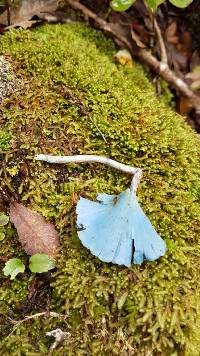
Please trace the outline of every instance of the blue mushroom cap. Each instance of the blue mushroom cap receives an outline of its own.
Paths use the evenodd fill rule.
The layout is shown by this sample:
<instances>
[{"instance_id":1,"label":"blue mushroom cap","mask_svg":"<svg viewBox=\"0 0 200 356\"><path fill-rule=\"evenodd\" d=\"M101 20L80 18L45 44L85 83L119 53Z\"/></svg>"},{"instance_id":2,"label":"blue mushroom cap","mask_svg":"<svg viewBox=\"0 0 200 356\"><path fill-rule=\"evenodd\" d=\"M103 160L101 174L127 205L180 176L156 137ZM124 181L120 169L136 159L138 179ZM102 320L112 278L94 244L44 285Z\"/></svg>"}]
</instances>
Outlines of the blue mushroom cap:
<instances>
[{"instance_id":1,"label":"blue mushroom cap","mask_svg":"<svg viewBox=\"0 0 200 356\"><path fill-rule=\"evenodd\" d=\"M163 239L157 233L140 206L137 200L136 194L134 194L128 189L119 195L97 194L97 201L91 201L81 197L76 208L77 216L78 235L83 245L89 249L93 255L105 262L111 262L115 264L124 265L128 267L132 264L141 264L145 259L151 261L155 260L164 255L166 251L166 245Z\"/></svg>"}]
</instances>

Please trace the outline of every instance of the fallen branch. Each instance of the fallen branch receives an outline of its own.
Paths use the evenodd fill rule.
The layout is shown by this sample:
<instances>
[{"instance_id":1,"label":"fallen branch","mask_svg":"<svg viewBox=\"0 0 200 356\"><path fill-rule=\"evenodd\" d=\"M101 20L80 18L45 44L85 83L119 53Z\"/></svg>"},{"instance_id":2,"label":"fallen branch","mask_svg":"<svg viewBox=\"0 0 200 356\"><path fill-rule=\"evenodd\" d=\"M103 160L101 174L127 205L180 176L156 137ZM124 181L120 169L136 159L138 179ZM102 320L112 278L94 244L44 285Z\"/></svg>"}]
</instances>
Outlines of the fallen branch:
<instances>
[{"instance_id":1,"label":"fallen branch","mask_svg":"<svg viewBox=\"0 0 200 356\"><path fill-rule=\"evenodd\" d=\"M134 50L131 42L124 36L116 32L114 28L106 21L101 18L92 11L78 1L70 0L66 0L73 9L80 11L88 18L93 19L98 28L110 35L117 44L121 43L120 44L130 51L131 54L145 64L146 64L168 82L170 86L174 88L180 92L184 96L190 99L192 105L197 112L200 113L200 97L197 96L182 79L177 76L172 70L161 61L161 62L155 57L147 50L142 48L137 48L137 51Z\"/></svg>"}]
</instances>

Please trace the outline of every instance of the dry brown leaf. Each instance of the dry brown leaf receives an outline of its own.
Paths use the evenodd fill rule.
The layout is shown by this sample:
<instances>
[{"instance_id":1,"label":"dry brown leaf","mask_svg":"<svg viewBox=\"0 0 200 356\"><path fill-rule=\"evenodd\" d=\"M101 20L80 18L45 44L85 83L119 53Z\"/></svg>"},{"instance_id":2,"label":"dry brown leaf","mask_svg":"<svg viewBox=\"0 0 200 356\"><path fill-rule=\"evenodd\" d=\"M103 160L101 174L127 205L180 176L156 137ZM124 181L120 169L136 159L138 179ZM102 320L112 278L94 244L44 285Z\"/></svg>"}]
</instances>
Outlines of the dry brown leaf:
<instances>
[{"instance_id":1,"label":"dry brown leaf","mask_svg":"<svg viewBox=\"0 0 200 356\"><path fill-rule=\"evenodd\" d=\"M186 72L187 70L188 64L188 60L187 55L183 52L179 50L171 44L170 43L166 43L166 47L168 55L169 63L172 68L174 68L175 72Z\"/></svg>"},{"instance_id":2,"label":"dry brown leaf","mask_svg":"<svg viewBox=\"0 0 200 356\"><path fill-rule=\"evenodd\" d=\"M180 96L179 101L177 107L178 112L183 116L187 116L190 111L192 107L192 105L191 101L187 98Z\"/></svg>"},{"instance_id":3,"label":"dry brown leaf","mask_svg":"<svg viewBox=\"0 0 200 356\"><path fill-rule=\"evenodd\" d=\"M165 31L165 37L168 41L168 38L173 37L176 35L177 29L177 25L176 21L173 21L173 22L169 24L169 25Z\"/></svg>"},{"instance_id":4,"label":"dry brown leaf","mask_svg":"<svg viewBox=\"0 0 200 356\"><path fill-rule=\"evenodd\" d=\"M144 26L137 22L133 22L135 23L132 23L131 28L136 35L140 40L143 45L148 45L151 37L152 37L153 33L152 31L148 31ZM133 37L132 35L133 40L136 40Z\"/></svg>"},{"instance_id":5,"label":"dry brown leaf","mask_svg":"<svg viewBox=\"0 0 200 356\"><path fill-rule=\"evenodd\" d=\"M28 255L33 255L39 253L43 253L49 255L53 257L56 255L56 251L59 245L59 239L58 234L53 225L45 220L40 214L35 212L16 202L12 202L10 205L10 218L13 223L18 231L19 239L21 243L23 248Z\"/></svg>"},{"instance_id":6,"label":"dry brown leaf","mask_svg":"<svg viewBox=\"0 0 200 356\"><path fill-rule=\"evenodd\" d=\"M189 31L185 31L181 33L180 38L181 46L183 51L186 53L188 58L190 58L192 54L192 36L190 32Z\"/></svg>"},{"instance_id":7,"label":"dry brown leaf","mask_svg":"<svg viewBox=\"0 0 200 356\"><path fill-rule=\"evenodd\" d=\"M173 22L169 25L165 31L164 36L166 41L171 44L176 45L180 44L179 43L179 38L176 34L177 30L177 24L175 21Z\"/></svg>"}]
</instances>

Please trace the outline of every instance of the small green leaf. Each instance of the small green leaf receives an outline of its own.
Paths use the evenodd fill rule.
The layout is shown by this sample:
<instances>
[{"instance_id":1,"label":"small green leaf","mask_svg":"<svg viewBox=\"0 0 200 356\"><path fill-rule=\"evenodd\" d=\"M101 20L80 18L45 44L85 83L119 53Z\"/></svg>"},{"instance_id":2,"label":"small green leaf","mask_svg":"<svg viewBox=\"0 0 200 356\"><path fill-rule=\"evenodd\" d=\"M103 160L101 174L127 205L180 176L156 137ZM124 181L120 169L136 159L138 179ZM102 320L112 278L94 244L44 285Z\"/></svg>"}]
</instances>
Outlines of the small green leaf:
<instances>
[{"instance_id":1,"label":"small green leaf","mask_svg":"<svg viewBox=\"0 0 200 356\"><path fill-rule=\"evenodd\" d=\"M136 0L112 0L110 4L111 8L115 11L116 11L120 12L125 11L131 7Z\"/></svg>"},{"instance_id":2,"label":"small green leaf","mask_svg":"<svg viewBox=\"0 0 200 356\"><path fill-rule=\"evenodd\" d=\"M165 1L166 0L146 0L146 2L149 8L154 12L156 11L157 7Z\"/></svg>"},{"instance_id":3,"label":"small green leaf","mask_svg":"<svg viewBox=\"0 0 200 356\"><path fill-rule=\"evenodd\" d=\"M22 261L18 258L13 258L7 261L3 270L5 276L9 276L10 275L12 281L15 278L18 273L23 273L25 269L25 266Z\"/></svg>"},{"instance_id":4,"label":"small green leaf","mask_svg":"<svg viewBox=\"0 0 200 356\"><path fill-rule=\"evenodd\" d=\"M32 272L37 273L41 273L46 272L55 267L55 261L52 257L45 254L36 254L32 256L31 255L29 267Z\"/></svg>"},{"instance_id":5,"label":"small green leaf","mask_svg":"<svg viewBox=\"0 0 200 356\"><path fill-rule=\"evenodd\" d=\"M191 4L193 1L194 0L169 0L173 5L180 8L184 8Z\"/></svg>"},{"instance_id":6,"label":"small green leaf","mask_svg":"<svg viewBox=\"0 0 200 356\"><path fill-rule=\"evenodd\" d=\"M9 221L9 217L3 213L0 213L0 226L2 226L7 225Z\"/></svg>"}]
</instances>

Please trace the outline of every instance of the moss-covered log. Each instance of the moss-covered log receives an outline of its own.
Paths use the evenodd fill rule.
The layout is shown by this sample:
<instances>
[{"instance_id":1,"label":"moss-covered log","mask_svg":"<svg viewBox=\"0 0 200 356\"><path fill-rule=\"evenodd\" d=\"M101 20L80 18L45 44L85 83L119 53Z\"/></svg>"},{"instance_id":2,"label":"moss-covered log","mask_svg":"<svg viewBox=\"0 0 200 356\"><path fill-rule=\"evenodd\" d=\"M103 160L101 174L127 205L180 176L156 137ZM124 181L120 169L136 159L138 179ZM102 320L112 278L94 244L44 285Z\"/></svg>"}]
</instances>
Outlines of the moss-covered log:
<instances>
[{"instance_id":1,"label":"moss-covered log","mask_svg":"<svg viewBox=\"0 0 200 356\"><path fill-rule=\"evenodd\" d=\"M1 105L1 116L0 123L2 130L0 137L1 161L0 171L1 179L2 209L12 196L41 214L49 220L54 222L59 233L62 245L51 289L51 298L47 304L50 309L67 315L67 325L55 317L41 318L23 323L12 335L5 339L11 330L10 318L23 319L23 314L38 312L42 307L34 303L31 310L23 307L30 292L31 277L28 272L11 282L1 273L0 304L3 317L1 352L5 355L46 355L51 340L44 333L58 327L71 332L71 338L63 342L55 351L54 355L144 355L151 354L174 355L183 354L194 355L199 348L199 334L195 330L199 330L200 248L199 240L200 200L199 142L193 131L184 123L184 119L156 99L154 90L141 67L135 63L132 69L115 63L113 58L117 48L100 33L82 24L65 25L46 25L33 31L12 30L2 38L1 51L8 55L21 81L21 88ZM167 255L157 261L127 268L103 263L89 253L80 243L77 237L75 223L75 205L80 194L94 199L96 192L119 193L130 185L130 177L98 164L59 166L34 161L35 153L64 154L94 154L105 155L127 164L142 168L145 174L138 193L141 205L168 246ZM17 240L16 232L9 224L5 229L6 237L1 243L1 255L12 257L25 256ZM106 138L107 144L91 120L91 115ZM72 100L63 88L69 90L77 100ZM80 110L80 102L86 109Z\"/></svg>"}]
</instances>

